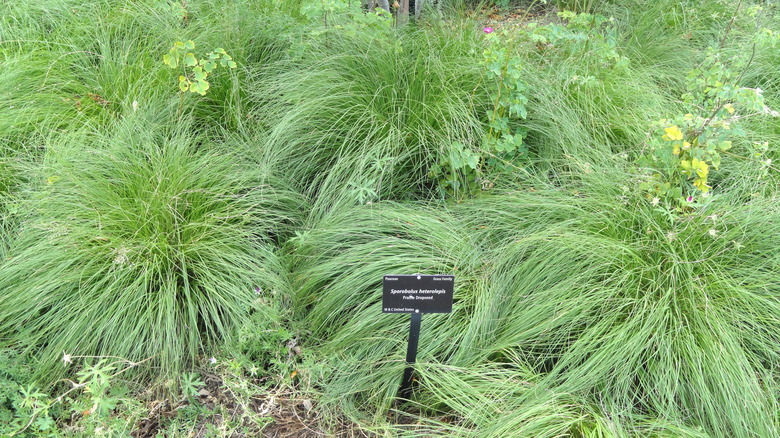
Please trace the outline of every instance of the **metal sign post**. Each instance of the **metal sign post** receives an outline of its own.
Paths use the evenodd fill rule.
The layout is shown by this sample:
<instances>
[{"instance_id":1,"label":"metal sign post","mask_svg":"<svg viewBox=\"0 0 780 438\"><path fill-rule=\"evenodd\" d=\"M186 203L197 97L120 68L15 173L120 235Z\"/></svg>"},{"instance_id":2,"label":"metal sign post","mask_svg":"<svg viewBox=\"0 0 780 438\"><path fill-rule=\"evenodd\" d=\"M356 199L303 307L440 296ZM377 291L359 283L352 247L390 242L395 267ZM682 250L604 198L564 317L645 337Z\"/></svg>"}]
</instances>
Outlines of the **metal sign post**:
<instances>
[{"instance_id":1,"label":"metal sign post","mask_svg":"<svg viewBox=\"0 0 780 438\"><path fill-rule=\"evenodd\" d=\"M413 366L416 361L422 314L420 313L412 313L410 316L410 328L406 360L407 366L404 372L399 395L402 399L408 399L411 394L411 387L413 379L414 366Z\"/></svg>"},{"instance_id":2,"label":"metal sign post","mask_svg":"<svg viewBox=\"0 0 780 438\"><path fill-rule=\"evenodd\" d=\"M383 281L383 313L410 313L410 327L406 359L407 366L404 372L399 393L400 398L408 399L411 394L412 385L419 340L422 313L450 313L452 309L454 289L454 275L425 275L415 274L413 275L385 275Z\"/></svg>"}]
</instances>

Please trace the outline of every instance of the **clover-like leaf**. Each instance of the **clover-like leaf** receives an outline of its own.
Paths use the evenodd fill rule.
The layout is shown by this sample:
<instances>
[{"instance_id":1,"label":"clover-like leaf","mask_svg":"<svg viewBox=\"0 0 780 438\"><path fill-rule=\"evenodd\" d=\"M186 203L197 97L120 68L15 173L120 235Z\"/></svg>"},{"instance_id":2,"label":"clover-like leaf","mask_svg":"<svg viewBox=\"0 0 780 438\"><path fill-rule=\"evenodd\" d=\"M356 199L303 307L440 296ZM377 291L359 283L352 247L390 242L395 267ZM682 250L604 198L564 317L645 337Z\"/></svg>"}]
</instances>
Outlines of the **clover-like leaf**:
<instances>
[{"instance_id":1,"label":"clover-like leaf","mask_svg":"<svg viewBox=\"0 0 780 438\"><path fill-rule=\"evenodd\" d=\"M165 64L172 68L177 68L178 66L179 53L178 52L175 48L173 48L169 50L168 54L163 56L163 60Z\"/></svg>"},{"instance_id":2,"label":"clover-like leaf","mask_svg":"<svg viewBox=\"0 0 780 438\"><path fill-rule=\"evenodd\" d=\"M200 81L205 80L208 75L208 73L204 71L202 67L198 66L193 68L193 76L196 81Z\"/></svg>"},{"instance_id":3,"label":"clover-like leaf","mask_svg":"<svg viewBox=\"0 0 780 438\"><path fill-rule=\"evenodd\" d=\"M204 80L197 80L192 82L190 86L190 91L194 93L197 93L201 95L205 95L206 92L209 88L209 83Z\"/></svg>"},{"instance_id":4,"label":"clover-like leaf","mask_svg":"<svg viewBox=\"0 0 780 438\"><path fill-rule=\"evenodd\" d=\"M186 66L190 67L195 66L199 63L197 59L193 53L187 53L184 58L183 63Z\"/></svg>"},{"instance_id":5,"label":"clover-like leaf","mask_svg":"<svg viewBox=\"0 0 780 438\"><path fill-rule=\"evenodd\" d=\"M477 169L479 160L479 156L476 154L472 152L467 156L466 160L466 164L472 169Z\"/></svg>"},{"instance_id":6,"label":"clover-like leaf","mask_svg":"<svg viewBox=\"0 0 780 438\"><path fill-rule=\"evenodd\" d=\"M33 424L39 431L48 431L52 429L55 425L55 421L48 416L48 415L36 418Z\"/></svg>"}]
</instances>

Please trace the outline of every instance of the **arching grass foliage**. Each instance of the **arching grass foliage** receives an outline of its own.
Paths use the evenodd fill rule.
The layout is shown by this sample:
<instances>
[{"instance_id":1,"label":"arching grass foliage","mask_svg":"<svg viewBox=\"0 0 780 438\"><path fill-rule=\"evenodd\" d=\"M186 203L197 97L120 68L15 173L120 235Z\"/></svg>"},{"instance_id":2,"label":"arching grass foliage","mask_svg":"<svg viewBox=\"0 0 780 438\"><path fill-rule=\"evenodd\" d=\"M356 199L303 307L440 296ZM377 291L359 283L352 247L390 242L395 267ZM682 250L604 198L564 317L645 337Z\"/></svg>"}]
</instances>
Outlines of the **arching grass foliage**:
<instances>
[{"instance_id":1,"label":"arching grass foliage","mask_svg":"<svg viewBox=\"0 0 780 438\"><path fill-rule=\"evenodd\" d=\"M0 329L41 359L40 376L63 368L60 359L64 355L111 355L137 360L153 357L159 374L166 376L188 363L212 341L229 337L235 325L242 323L253 305L255 288L276 277L267 271L273 241L292 223L301 200L274 176L271 165L243 160L233 146L204 144L182 132L168 132L136 120L118 127L113 135L96 134L87 138L64 138L50 145L43 166L35 170L35 182L30 186L18 232L0 269Z\"/></svg>"}]
</instances>

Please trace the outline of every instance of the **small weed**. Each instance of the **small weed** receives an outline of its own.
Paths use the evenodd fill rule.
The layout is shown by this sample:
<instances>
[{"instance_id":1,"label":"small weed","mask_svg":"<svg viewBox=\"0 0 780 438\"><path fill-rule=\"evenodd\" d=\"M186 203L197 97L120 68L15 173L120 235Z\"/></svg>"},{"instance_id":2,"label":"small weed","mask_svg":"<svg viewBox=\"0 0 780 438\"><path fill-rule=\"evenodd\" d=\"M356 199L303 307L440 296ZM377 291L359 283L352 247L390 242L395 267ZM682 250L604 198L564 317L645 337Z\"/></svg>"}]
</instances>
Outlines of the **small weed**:
<instances>
[{"instance_id":1,"label":"small weed","mask_svg":"<svg viewBox=\"0 0 780 438\"><path fill-rule=\"evenodd\" d=\"M721 165L722 154L727 154L735 140L746 136L740 125L744 118L771 113L764 103L761 90L739 86L739 81L742 75L735 72L721 60L721 55L713 50L700 68L692 70L687 77L687 92L681 97L691 112L669 119L662 119L656 123L647 145L648 152L639 159L638 163L651 170L649 178L639 185L654 206L660 202L680 208L685 208L700 195L706 197L712 187L709 183L710 168L718 170ZM750 60L741 66L748 69Z\"/></svg>"},{"instance_id":2,"label":"small weed","mask_svg":"<svg viewBox=\"0 0 780 438\"><path fill-rule=\"evenodd\" d=\"M237 67L236 61L221 48L215 49L199 59L189 50L195 50L195 44L191 39L186 42L177 41L165 56L163 56L163 63L174 69L181 67L182 74L178 78L180 92L184 93L188 91L192 93L197 93L203 96L210 87L207 77L220 66L233 69Z\"/></svg>"}]
</instances>

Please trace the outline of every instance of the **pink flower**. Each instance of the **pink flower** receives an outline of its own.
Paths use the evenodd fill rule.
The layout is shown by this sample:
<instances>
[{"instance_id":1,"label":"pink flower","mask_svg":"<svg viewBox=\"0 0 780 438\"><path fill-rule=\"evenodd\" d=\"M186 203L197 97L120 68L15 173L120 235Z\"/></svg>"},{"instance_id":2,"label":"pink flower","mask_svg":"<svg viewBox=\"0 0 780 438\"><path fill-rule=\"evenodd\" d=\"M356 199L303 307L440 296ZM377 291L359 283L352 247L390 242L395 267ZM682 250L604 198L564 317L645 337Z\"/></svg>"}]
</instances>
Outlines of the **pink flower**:
<instances>
[{"instance_id":1,"label":"pink flower","mask_svg":"<svg viewBox=\"0 0 780 438\"><path fill-rule=\"evenodd\" d=\"M487 34L489 34L493 32L495 30L491 27L485 27L484 29L483 27L483 32Z\"/></svg>"},{"instance_id":2,"label":"pink flower","mask_svg":"<svg viewBox=\"0 0 780 438\"><path fill-rule=\"evenodd\" d=\"M691 202L693 201L693 197L692 196L688 196L687 198L687 202Z\"/></svg>"}]
</instances>

